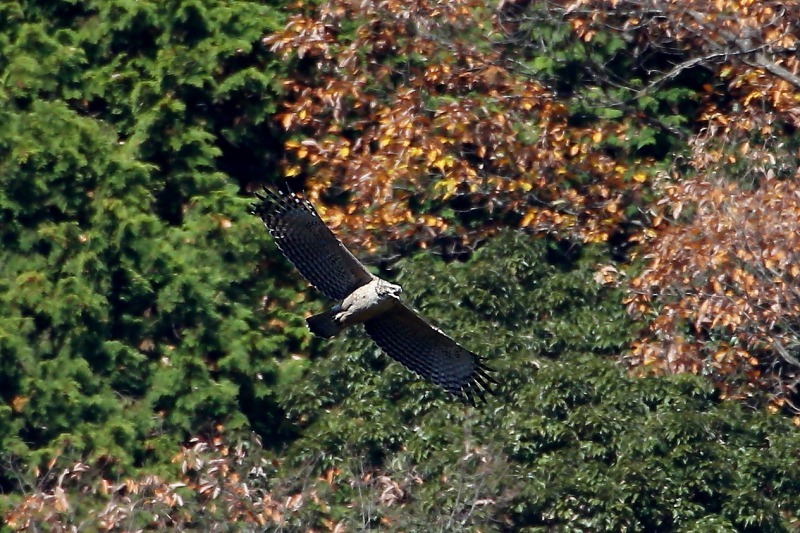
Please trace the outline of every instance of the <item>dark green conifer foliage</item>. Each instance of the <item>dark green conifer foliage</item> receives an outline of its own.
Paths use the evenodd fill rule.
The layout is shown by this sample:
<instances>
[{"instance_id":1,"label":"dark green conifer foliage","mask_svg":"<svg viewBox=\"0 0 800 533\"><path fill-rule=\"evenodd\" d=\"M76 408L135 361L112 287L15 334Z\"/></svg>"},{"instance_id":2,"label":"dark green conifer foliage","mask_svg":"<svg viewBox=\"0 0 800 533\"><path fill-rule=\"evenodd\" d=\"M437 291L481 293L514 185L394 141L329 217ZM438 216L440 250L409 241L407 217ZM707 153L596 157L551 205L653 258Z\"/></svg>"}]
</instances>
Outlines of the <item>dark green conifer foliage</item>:
<instances>
[{"instance_id":1,"label":"dark green conifer foliage","mask_svg":"<svg viewBox=\"0 0 800 533\"><path fill-rule=\"evenodd\" d=\"M279 92L280 66L270 58L259 39L283 22L273 7L253 2L119 1L5 2L0 8L0 315L0 447L7 465L0 477L3 487L53 454L110 458L122 467L164 461L179 440L223 423L240 428L256 412L264 435L281 435L270 385L280 375L280 359L308 338L297 313L269 312L275 324L265 331L265 304L291 310L299 284L272 281L265 258L269 245L259 224L246 213L246 202L234 180L269 171L276 149L268 120Z\"/></svg>"}]
</instances>

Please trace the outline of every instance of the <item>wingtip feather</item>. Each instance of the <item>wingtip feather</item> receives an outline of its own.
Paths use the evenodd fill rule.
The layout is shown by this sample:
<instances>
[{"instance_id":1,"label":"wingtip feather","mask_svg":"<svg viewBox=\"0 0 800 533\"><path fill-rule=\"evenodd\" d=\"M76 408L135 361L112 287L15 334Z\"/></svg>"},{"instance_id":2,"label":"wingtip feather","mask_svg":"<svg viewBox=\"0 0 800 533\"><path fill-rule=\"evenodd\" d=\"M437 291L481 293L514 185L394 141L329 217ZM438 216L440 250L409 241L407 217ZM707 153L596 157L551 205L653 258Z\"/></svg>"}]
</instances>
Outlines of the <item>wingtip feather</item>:
<instances>
[{"instance_id":1,"label":"wingtip feather","mask_svg":"<svg viewBox=\"0 0 800 533\"><path fill-rule=\"evenodd\" d=\"M466 399L473 407L477 407L474 396L477 396L482 404L488 403L487 394L496 396L496 392L490 383L495 385L499 384L497 380L492 377L489 373L495 371L479 361L478 364L467 382L461 389L458 395Z\"/></svg>"}]
</instances>

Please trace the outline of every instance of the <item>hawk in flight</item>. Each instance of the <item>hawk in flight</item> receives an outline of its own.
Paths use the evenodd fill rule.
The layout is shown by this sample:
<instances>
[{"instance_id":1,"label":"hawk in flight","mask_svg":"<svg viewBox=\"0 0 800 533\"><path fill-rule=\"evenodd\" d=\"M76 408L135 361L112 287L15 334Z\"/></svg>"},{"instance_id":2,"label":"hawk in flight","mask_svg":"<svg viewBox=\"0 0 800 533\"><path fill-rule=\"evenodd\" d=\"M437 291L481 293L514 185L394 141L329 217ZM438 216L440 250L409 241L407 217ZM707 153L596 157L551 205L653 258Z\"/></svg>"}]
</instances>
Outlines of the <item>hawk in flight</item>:
<instances>
[{"instance_id":1,"label":"hawk in flight","mask_svg":"<svg viewBox=\"0 0 800 533\"><path fill-rule=\"evenodd\" d=\"M316 336L330 338L349 326L363 322L367 334L385 353L422 377L444 388L447 392L473 404L475 395L485 401L485 392L492 392L489 383L497 383L489 374L491 370L481 363L479 356L464 348L399 300L403 288L372 275L364 266L335 236L308 201L293 193L275 192L265 187L263 194L256 193L258 201L252 205L251 212L261 218L281 251L310 283L328 297L338 301L330 310L307 318L308 327Z\"/></svg>"}]
</instances>

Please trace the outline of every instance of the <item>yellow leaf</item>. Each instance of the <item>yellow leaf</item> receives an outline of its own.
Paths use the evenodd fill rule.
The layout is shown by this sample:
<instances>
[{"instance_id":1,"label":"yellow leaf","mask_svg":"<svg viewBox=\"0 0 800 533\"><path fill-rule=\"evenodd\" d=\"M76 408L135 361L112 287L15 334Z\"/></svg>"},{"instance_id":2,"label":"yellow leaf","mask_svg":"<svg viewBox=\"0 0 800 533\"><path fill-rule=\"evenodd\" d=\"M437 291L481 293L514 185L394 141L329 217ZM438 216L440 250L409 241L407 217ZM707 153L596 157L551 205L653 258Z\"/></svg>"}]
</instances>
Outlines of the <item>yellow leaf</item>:
<instances>
[{"instance_id":1,"label":"yellow leaf","mask_svg":"<svg viewBox=\"0 0 800 533\"><path fill-rule=\"evenodd\" d=\"M438 157L440 152L439 151L434 149L434 150L429 151L426 156L426 158L427 164L431 165Z\"/></svg>"},{"instance_id":2,"label":"yellow leaf","mask_svg":"<svg viewBox=\"0 0 800 533\"><path fill-rule=\"evenodd\" d=\"M437 224L438 220L436 217L429 215L424 215L422 218L423 223L427 226L430 227L435 227L439 224Z\"/></svg>"},{"instance_id":3,"label":"yellow leaf","mask_svg":"<svg viewBox=\"0 0 800 533\"><path fill-rule=\"evenodd\" d=\"M739 153L742 155L746 155L750 150L750 144L748 140L741 145L739 149Z\"/></svg>"},{"instance_id":4,"label":"yellow leaf","mask_svg":"<svg viewBox=\"0 0 800 533\"><path fill-rule=\"evenodd\" d=\"M444 189L444 194L442 198L447 199L451 197L455 192L457 188L458 184L455 179L443 179L435 184L434 187Z\"/></svg>"},{"instance_id":5,"label":"yellow leaf","mask_svg":"<svg viewBox=\"0 0 800 533\"><path fill-rule=\"evenodd\" d=\"M603 137L601 132L600 131L596 131L593 135L592 137L592 141L595 143L599 143L602 139Z\"/></svg>"},{"instance_id":6,"label":"yellow leaf","mask_svg":"<svg viewBox=\"0 0 800 533\"><path fill-rule=\"evenodd\" d=\"M633 175L634 182L635 181L641 183L646 181L647 177L646 174L640 172Z\"/></svg>"},{"instance_id":7,"label":"yellow leaf","mask_svg":"<svg viewBox=\"0 0 800 533\"><path fill-rule=\"evenodd\" d=\"M529 225L533 220L536 216L536 211L532 210L528 210L523 218L520 225L524 227Z\"/></svg>"},{"instance_id":8,"label":"yellow leaf","mask_svg":"<svg viewBox=\"0 0 800 533\"><path fill-rule=\"evenodd\" d=\"M433 166L443 172L448 168L452 167L453 163L453 158L450 156L446 156L436 160L433 164Z\"/></svg>"}]
</instances>

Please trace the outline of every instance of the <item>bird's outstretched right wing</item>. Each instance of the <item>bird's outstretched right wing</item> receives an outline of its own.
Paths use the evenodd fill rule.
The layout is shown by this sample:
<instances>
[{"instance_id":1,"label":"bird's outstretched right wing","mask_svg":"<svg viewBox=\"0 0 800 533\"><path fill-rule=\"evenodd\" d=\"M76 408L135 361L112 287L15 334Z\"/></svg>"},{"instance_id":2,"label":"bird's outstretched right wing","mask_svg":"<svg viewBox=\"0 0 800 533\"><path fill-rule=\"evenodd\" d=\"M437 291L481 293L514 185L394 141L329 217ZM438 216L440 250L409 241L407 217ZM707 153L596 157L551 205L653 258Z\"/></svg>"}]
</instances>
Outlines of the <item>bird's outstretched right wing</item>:
<instances>
[{"instance_id":1,"label":"bird's outstretched right wing","mask_svg":"<svg viewBox=\"0 0 800 533\"><path fill-rule=\"evenodd\" d=\"M328 297L337 300L342 300L357 288L372 281L373 277L357 259L342 244L320 218L313 206L306 200L293 193L275 192L265 187L263 194L255 193L259 201L251 205L251 213L261 218L281 251L310 283Z\"/></svg>"},{"instance_id":2,"label":"bird's outstretched right wing","mask_svg":"<svg viewBox=\"0 0 800 533\"><path fill-rule=\"evenodd\" d=\"M460 345L441 331L428 323L413 310L403 304L399 304L388 311L364 323L367 334L391 357L422 377L440 386L450 393L474 404L476 394L481 400L485 400L485 392L493 393L489 383L498 383L488 374L491 370L483 364L478 356Z\"/></svg>"}]
</instances>

